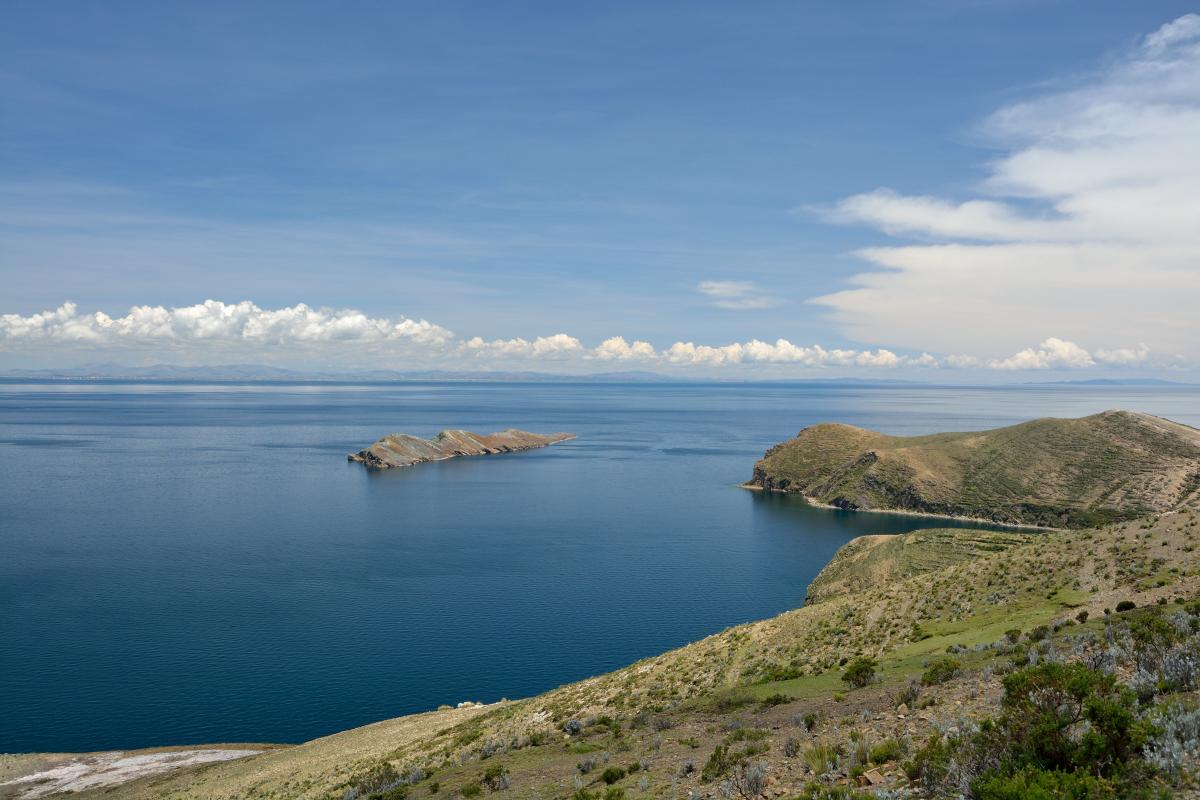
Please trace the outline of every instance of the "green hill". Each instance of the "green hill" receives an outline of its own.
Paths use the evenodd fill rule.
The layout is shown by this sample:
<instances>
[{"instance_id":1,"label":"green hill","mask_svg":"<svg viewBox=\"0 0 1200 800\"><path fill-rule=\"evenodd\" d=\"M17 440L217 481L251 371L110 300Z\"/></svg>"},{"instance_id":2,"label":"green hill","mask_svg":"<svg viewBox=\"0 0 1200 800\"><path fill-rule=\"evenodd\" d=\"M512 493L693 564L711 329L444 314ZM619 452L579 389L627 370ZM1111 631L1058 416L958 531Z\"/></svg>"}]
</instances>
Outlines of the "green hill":
<instances>
[{"instance_id":1,"label":"green hill","mask_svg":"<svg viewBox=\"0 0 1200 800\"><path fill-rule=\"evenodd\" d=\"M841 424L821 424L804 429L794 438L770 449L756 465L749 486L774 491L801 493L819 503L850 509L899 510L1049 527L1083 527L1196 505L1200 497L1200 430L1141 413L1110 411L1079 419L1041 419L989 431L896 437Z\"/></svg>"}]
</instances>

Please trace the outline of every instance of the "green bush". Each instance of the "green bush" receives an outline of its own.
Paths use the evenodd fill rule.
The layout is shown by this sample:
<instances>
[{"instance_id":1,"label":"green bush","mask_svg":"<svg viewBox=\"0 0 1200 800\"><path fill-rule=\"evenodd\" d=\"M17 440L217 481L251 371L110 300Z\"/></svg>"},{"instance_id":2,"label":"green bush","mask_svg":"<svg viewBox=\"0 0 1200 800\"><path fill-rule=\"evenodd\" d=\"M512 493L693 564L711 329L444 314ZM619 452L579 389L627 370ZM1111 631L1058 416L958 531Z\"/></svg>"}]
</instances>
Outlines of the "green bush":
<instances>
[{"instance_id":1,"label":"green bush","mask_svg":"<svg viewBox=\"0 0 1200 800\"><path fill-rule=\"evenodd\" d=\"M874 680L876 672L877 662L872 658L861 656L851 661L846 667L841 677L846 684L854 688L861 688L866 686Z\"/></svg>"},{"instance_id":2,"label":"green bush","mask_svg":"<svg viewBox=\"0 0 1200 800\"><path fill-rule=\"evenodd\" d=\"M701 778L703 782L710 782L723 775L737 762L734 755L730 753L724 745L717 745L702 769Z\"/></svg>"},{"instance_id":3,"label":"green bush","mask_svg":"<svg viewBox=\"0 0 1200 800\"><path fill-rule=\"evenodd\" d=\"M601 777L604 782L609 785L614 784L623 779L626 775L626 769L616 766L610 766L603 771Z\"/></svg>"},{"instance_id":4,"label":"green bush","mask_svg":"<svg viewBox=\"0 0 1200 800\"><path fill-rule=\"evenodd\" d=\"M972 783L972 796L989 800L1014 800L1018 798L1126 798L1155 796L1150 779L1153 771L1142 759L1143 746L1154 728L1139 718L1137 699L1130 689L1118 683L1115 677L1078 663L1050 662L1012 672L1003 679L1002 715L996 720L985 721L973 738L931 739L916 755L906 770L939 797L939 790L956 791L951 773L979 775Z\"/></svg>"},{"instance_id":5,"label":"green bush","mask_svg":"<svg viewBox=\"0 0 1200 800\"><path fill-rule=\"evenodd\" d=\"M1063 798L1085 800L1116 800L1119 796L1112 783L1084 772L1074 772L1068 773L1028 767L1013 775L989 777L981 781L973 793L980 800L1059 800Z\"/></svg>"},{"instance_id":6,"label":"green bush","mask_svg":"<svg viewBox=\"0 0 1200 800\"><path fill-rule=\"evenodd\" d=\"M870 749L869 756L869 762L876 764L883 764L889 762L898 760L902 753L902 745L895 739L886 739Z\"/></svg>"},{"instance_id":7,"label":"green bush","mask_svg":"<svg viewBox=\"0 0 1200 800\"><path fill-rule=\"evenodd\" d=\"M1034 627L1027 635L1029 641L1034 642L1041 641L1047 638L1051 633L1049 626L1044 624Z\"/></svg>"},{"instance_id":8,"label":"green bush","mask_svg":"<svg viewBox=\"0 0 1200 800\"><path fill-rule=\"evenodd\" d=\"M508 769L499 764L493 764L486 769L481 778L481 783L493 791L498 791L508 787Z\"/></svg>"},{"instance_id":9,"label":"green bush","mask_svg":"<svg viewBox=\"0 0 1200 800\"><path fill-rule=\"evenodd\" d=\"M942 657L930 663L924 672L921 679L922 684L927 686L942 684L956 676L961 669L961 662L951 657Z\"/></svg>"},{"instance_id":10,"label":"green bush","mask_svg":"<svg viewBox=\"0 0 1200 800\"><path fill-rule=\"evenodd\" d=\"M1132 610L1136 607L1136 602L1129 600L1123 600L1118 602L1115 608L1117 612L1122 612Z\"/></svg>"},{"instance_id":11,"label":"green bush","mask_svg":"<svg viewBox=\"0 0 1200 800\"><path fill-rule=\"evenodd\" d=\"M462 796L467 798L479 796L482 792L481 784L475 783L463 785L461 792Z\"/></svg>"},{"instance_id":12,"label":"green bush","mask_svg":"<svg viewBox=\"0 0 1200 800\"><path fill-rule=\"evenodd\" d=\"M775 693L763 699L760 704L763 709L788 703L792 701L791 697L782 693Z\"/></svg>"}]
</instances>

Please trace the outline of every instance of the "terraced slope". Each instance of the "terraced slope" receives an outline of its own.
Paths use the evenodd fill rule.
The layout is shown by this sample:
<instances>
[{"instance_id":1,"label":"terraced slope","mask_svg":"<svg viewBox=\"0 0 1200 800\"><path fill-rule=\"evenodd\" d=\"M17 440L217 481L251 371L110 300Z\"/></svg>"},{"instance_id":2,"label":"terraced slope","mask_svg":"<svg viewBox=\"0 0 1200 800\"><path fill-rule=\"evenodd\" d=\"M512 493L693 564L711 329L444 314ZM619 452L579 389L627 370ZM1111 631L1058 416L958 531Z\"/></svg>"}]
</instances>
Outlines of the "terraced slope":
<instances>
[{"instance_id":1,"label":"terraced slope","mask_svg":"<svg viewBox=\"0 0 1200 800\"><path fill-rule=\"evenodd\" d=\"M370 469L384 469L412 466L419 463L443 460L456 457L515 452L539 448L574 438L572 433L537 434L517 429L508 429L503 431L485 435L463 430L444 430L428 441L408 434L390 434L369 447L348 456L348 460L362 463Z\"/></svg>"},{"instance_id":2,"label":"terraced slope","mask_svg":"<svg viewBox=\"0 0 1200 800\"><path fill-rule=\"evenodd\" d=\"M1079 419L1041 419L990 431L895 437L842 424L821 424L804 429L794 438L770 449L755 466L749 487L773 491L801 493L817 502L847 509L900 510L1050 527L1083 527L1200 505L1200 430L1142 413L1109 411Z\"/></svg>"},{"instance_id":3,"label":"terraced slope","mask_svg":"<svg viewBox=\"0 0 1200 800\"><path fill-rule=\"evenodd\" d=\"M811 604L835 597L849 595L917 575L940 570L957 563L971 560L1030 542L1036 534L958 529L926 529L900 535L871 535L859 537L844 545L809 585L806 603Z\"/></svg>"}]
</instances>

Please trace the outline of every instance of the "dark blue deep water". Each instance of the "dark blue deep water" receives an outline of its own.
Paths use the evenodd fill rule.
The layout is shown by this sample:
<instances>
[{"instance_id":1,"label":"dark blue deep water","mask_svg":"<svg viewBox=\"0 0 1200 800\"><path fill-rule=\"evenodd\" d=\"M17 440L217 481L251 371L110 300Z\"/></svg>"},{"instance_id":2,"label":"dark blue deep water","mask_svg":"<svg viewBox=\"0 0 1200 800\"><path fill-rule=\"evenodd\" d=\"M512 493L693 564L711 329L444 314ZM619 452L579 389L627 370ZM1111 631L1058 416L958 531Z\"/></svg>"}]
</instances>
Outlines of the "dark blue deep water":
<instances>
[{"instance_id":1,"label":"dark blue deep water","mask_svg":"<svg viewBox=\"0 0 1200 800\"><path fill-rule=\"evenodd\" d=\"M1041 415L1075 416L1112 407L1140 409L1200 426L1200 394L1193 390L1078 387L985 389L741 384L539 384L223 385L0 382L0 751L61 751L225 741L296 741L445 703L527 696L801 604L807 584L840 545L861 533L908 530L923 523L919 518L813 510L794 498L764 496L737 488L764 449L816 421L837 420L903 434L991 427ZM507 427L578 433L577 441L523 454L457 460L376 475L344 457L392 430L429 435L446 426L486 431Z\"/></svg>"}]
</instances>

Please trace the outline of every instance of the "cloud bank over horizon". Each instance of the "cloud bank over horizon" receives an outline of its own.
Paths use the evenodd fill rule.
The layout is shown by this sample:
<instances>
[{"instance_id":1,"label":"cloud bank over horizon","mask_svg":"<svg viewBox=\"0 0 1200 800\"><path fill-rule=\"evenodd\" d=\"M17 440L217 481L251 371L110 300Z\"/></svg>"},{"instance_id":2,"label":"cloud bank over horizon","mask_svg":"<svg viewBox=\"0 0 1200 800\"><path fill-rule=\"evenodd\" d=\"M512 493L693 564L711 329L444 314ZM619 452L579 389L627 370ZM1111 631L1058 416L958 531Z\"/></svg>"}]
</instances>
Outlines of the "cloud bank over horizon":
<instances>
[{"instance_id":1,"label":"cloud bank over horizon","mask_svg":"<svg viewBox=\"0 0 1200 800\"><path fill-rule=\"evenodd\" d=\"M988 176L976 187L979 196L963 200L904 194L885 187L847 198L823 214L835 222L867 225L913 244L865 248L857 253L873 268L852 278L853 287L811 301L829 309L848 337L861 341L886 341L898 347L938 350L961 347L999 357L999 369L1041 368L1045 365L1088 366L1088 360L1138 364L1149 350L1200 356L1196 309L1200 307L1200 15L1188 14L1162 26L1102 69L1069 86L999 109L984 122L980 133L1002 153L987 165ZM1090 355L1060 346L1086 338L1100 348ZM1031 338L1046 344L1002 357Z\"/></svg>"},{"instance_id":2,"label":"cloud bank over horizon","mask_svg":"<svg viewBox=\"0 0 1200 800\"><path fill-rule=\"evenodd\" d=\"M331 360L349 367L442 366L483 370L499 368L543 368L600 371L614 367L672 369L736 374L737 367L790 367L802 370L857 368L868 370L927 369L1017 371L1078 370L1099 367L1116 368L1185 366L1178 357L1163 362L1144 344L1090 351L1072 341L1052 337L1000 359L968 354L897 353L885 348L861 349L797 345L784 338L711 345L679 340L660 349L648 342L615 335L591 346L563 331L533 338L487 339L477 336L462 338L449 329L426 320L375 318L357 310L317 308L304 304L267 310L247 300L234 303L210 300L184 307L134 306L122 317L99 311L82 314L74 302L32 315L0 314L0 353L61 363L65 357L116 353L140 358L175 359L187 363L215 363L214 358L274 363L302 357Z\"/></svg>"}]
</instances>

